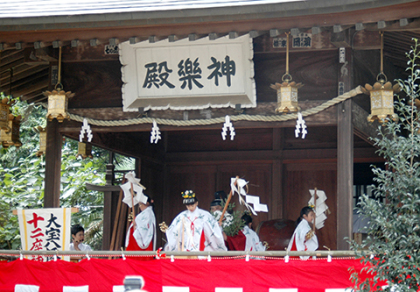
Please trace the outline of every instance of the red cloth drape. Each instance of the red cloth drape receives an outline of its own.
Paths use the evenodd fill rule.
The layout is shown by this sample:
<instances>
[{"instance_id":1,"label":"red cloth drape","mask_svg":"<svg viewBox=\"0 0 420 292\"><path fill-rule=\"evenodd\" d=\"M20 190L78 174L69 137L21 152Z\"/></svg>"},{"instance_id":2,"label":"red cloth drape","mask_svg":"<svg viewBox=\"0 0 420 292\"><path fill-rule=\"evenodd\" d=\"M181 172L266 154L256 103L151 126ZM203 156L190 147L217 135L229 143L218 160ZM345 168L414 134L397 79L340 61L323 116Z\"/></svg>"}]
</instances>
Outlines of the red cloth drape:
<instances>
[{"instance_id":1,"label":"red cloth drape","mask_svg":"<svg viewBox=\"0 0 420 292\"><path fill-rule=\"evenodd\" d=\"M284 259L274 260L251 260L247 262L243 259L214 259L210 261L194 259L176 259L172 262L169 257L144 262L135 260L130 258L113 260L99 259L85 259L77 263L63 261L37 262L24 259L6 263L0 261L0 291L13 292L16 284L36 285L40 287L39 292L63 291L63 286L81 286L88 285L91 292L113 291L113 286L122 285L126 275L141 275L145 279L145 291L162 291L164 287L189 287L189 292L215 291L217 287L242 288L242 292L268 292L270 288L281 289L297 288L299 292L325 292L326 289L351 287L349 267L359 271L364 266L359 260L345 259L334 259L330 263L325 259L304 261L300 260L292 260L285 264Z\"/></svg>"},{"instance_id":2,"label":"red cloth drape","mask_svg":"<svg viewBox=\"0 0 420 292\"><path fill-rule=\"evenodd\" d=\"M225 242L228 249L228 250L243 251L245 250L246 244L246 237L241 230L239 233L233 237L227 236L227 240Z\"/></svg>"}]
</instances>

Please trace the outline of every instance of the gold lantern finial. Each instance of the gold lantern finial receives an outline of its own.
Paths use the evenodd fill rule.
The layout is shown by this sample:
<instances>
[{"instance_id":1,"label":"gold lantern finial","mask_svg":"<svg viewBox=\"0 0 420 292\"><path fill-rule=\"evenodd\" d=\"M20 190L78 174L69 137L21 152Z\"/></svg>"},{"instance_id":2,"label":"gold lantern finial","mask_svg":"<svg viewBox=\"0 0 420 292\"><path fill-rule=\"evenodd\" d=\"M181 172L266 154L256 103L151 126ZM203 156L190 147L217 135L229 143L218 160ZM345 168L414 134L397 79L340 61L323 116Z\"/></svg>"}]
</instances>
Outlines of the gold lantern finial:
<instances>
[{"instance_id":1,"label":"gold lantern finial","mask_svg":"<svg viewBox=\"0 0 420 292\"><path fill-rule=\"evenodd\" d=\"M39 133L39 149L36 154L39 157L45 154L46 152L47 137L47 133L46 128L44 128L40 126L36 127L35 126L34 130Z\"/></svg>"},{"instance_id":2,"label":"gold lantern finial","mask_svg":"<svg viewBox=\"0 0 420 292\"><path fill-rule=\"evenodd\" d=\"M301 83L297 83L292 81L292 77L289 71L289 39L290 31L286 35L286 71L282 78L283 83L276 83L271 85L270 87L277 90L278 106L276 109L276 112L284 112L284 113L301 111L298 105L298 89L304 85Z\"/></svg>"},{"instance_id":3,"label":"gold lantern finial","mask_svg":"<svg viewBox=\"0 0 420 292\"><path fill-rule=\"evenodd\" d=\"M81 156L83 160L84 159L88 157L92 159L93 158L92 151L92 144L83 142L78 142L78 153L77 157Z\"/></svg>"},{"instance_id":4,"label":"gold lantern finial","mask_svg":"<svg viewBox=\"0 0 420 292\"><path fill-rule=\"evenodd\" d=\"M65 92L61 83L61 45L59 48L58 77L58 80L54 90L51 92L47 91L43 94L48 97L48 108L47 119L50 121L55 118L60 122L63 122L64 119L69 119L69 116L67 112L68 106L68 99L74 96L75 94L69 91Z\"/></svg>"},{"instance_id":5,"label":"gold lantern finial","mask_svg":"<svg viewBox=\"0 0 420 292\"><path fill-rule=\"evenodd\" d=\"M365 94L370 95L371 107L371 114L366 118L370 122L377 120L381 123L385 123L388 117L389 118L395 121L399 118L394 112L394 93L398 93L401 89L398 83L393 86L391 82L387 81L387 77L383 71L383 32L380 32L381 43L380 56L380 73L378 74L376 80L378 81L372 86L368 84L361 88Z\"/></svg>"},{"instance_id":6,"label":"gold lantern finial","mask_svg":"<svg viewBox=\"0 0 420 292\"><path fill-rule=\"evenodd\" d=\"M14 146L18 148L23 145L22 144L20 140L20 125L22 117L20 115L15 117L13 114L9 114L8 119L8 130L1 129L0 134L0 141L4 149L5 148L9 148L10 146Z\"/></svg>"}]
</instances>

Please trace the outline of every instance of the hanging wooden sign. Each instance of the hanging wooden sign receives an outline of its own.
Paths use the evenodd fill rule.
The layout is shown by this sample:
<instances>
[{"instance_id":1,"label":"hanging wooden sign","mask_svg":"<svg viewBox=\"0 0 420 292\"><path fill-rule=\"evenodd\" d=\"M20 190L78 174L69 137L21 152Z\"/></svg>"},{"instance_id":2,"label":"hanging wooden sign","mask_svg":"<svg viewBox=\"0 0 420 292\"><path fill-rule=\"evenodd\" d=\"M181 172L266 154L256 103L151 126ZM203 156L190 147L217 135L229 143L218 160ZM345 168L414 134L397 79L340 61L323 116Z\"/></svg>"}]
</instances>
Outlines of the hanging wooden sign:
<instances>
[{"instance_id":1,"label":"hanging wooden sign","mask_svg":"<svg viewBox=\"0 0 420 292\"><path fill-rule=\"evenodd\" d=\"M242 108L256 107L256 97L254 77L252 39L247 35L230 40L228 36L210 41L208 37L193 41L185 39L170 43L168 39L153 43L147 41L134 44L125 42L120 45L120 60L122 64L123 94L123 111L136 111L140 108L160 110L169 108L177 110L228 107L233 107L240 103Z\"/></svg>"}]
</instances>

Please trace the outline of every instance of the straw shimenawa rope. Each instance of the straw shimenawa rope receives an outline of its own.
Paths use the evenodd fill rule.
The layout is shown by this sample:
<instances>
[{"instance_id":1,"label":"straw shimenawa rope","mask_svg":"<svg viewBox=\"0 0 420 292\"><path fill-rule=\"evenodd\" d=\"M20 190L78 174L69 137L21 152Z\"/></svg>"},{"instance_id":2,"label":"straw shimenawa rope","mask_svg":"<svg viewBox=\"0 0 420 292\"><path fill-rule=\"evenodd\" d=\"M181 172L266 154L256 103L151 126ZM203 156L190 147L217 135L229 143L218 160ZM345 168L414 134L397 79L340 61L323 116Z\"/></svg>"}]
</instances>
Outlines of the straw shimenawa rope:
<instances>
[{"instance_id":1,"label":"straw shimenawa rope","mask_svg":"<svg viewBox=\"0 0 420 292\"><path fill-rule=\"evenodd\" d=\"M225 122L225 117L214 118L210 119L180 120L166 119L144 117L142 118L138 118L126 120L99 120L88 118L86 118L89 124L97 126L126 126L142 124L152 124L154 119L159 125L176 126L199 126L206 125L221 124ZM301 112L302 116L304 117L316 114L330 107L362 93L361 86L358 86L352 90L325 102L325 103L310 109ZM267 122L279 122L297 119L297 114L277 115L250 115L242 114L240 115L236 115L230 116L231 121L244 121ZM68 114L73 121L83 122L84 117L78 115Z\"/></svg>"}]
</instances>

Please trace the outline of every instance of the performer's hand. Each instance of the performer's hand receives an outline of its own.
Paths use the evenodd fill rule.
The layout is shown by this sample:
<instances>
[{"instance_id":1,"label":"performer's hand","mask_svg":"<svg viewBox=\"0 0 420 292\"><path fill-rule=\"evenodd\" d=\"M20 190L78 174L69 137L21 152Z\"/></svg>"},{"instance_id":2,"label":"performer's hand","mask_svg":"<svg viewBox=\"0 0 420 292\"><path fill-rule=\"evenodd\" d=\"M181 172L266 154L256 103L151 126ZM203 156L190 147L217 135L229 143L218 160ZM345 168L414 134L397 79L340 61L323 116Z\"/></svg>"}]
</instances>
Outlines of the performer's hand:
<instances>
[{"instance_id":1,"label":"performer's hand","mask_svg":"<svg viewBox=\"0 0 420 292\"><path fill-rule=\"evenodd\" d=\"M161 232L166 233L167 229L169 228L165 222L160 223L159 225Z\"/></svg>"},{"instance_id":2,"label":"performer's hand","mask_svg":"<svg viewBox=\"0 0 420 292\"><path fill-rule=\"evenodd\" d=\"M75 250L80 250L78 246L80 242L78 240L74 240L73 238L73 245Z\"/></svg>"},{"instance_id":3,"label":"performer's hand","mask_svg":"<svg viewBox=\"0 0 420 292\"><path fill-rule=\"evenodd\" d=\"M223 232L223 237L226 242L227 240L227 236L225 232Z\"/></svg>"},{"instance_id":4,"label":"performer's hand","mask_svg":"<svg viewBox=\"0 0 420 292\"><path fill-rule=\"evenodd\" d=\"M306 241L312 238L315 234L316 233L312 230L311 230L306 234L305 238L305 242Z\"/></svg>"},{"instance_id":5,"label":"performer's hand","mask_svg":"<svg viewBox=\"0 0 420 292\"><path fill-rule=\"evenodd\" d=\"M263 243L263 247L264 245L267 251L268 250L270 246L269 245L267 241L264 241Z\"/></svg>"}]
</instances>

